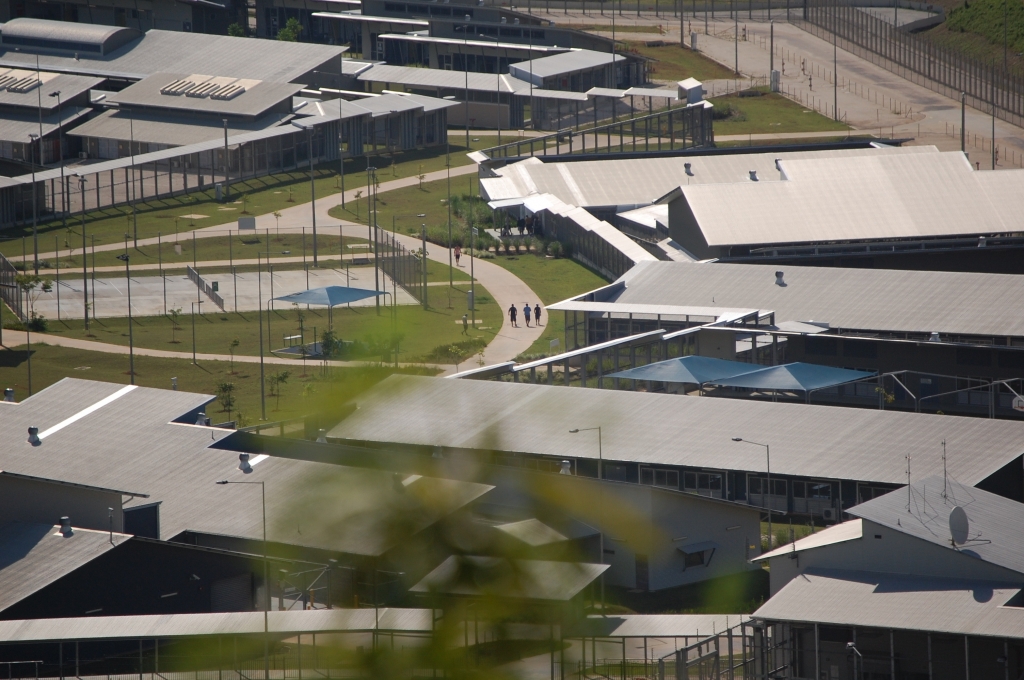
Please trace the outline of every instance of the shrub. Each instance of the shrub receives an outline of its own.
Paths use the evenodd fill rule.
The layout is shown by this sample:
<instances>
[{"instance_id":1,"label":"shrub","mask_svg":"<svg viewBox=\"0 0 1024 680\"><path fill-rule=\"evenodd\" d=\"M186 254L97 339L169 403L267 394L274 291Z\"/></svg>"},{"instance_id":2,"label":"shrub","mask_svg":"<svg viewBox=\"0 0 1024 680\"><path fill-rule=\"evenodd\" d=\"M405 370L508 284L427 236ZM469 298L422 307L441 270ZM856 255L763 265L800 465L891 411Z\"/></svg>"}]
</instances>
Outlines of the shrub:
<instances>
[{"instance_id":1,"label":"shrub","mask_svg":"<svg viewBox=\"0 0 1024 680\"><path fill-rule=\"evenodd\" d=\"M553 241L548 244L547 249L547 254L553 257L558 258L563 255L563 248L561 243L557 241Z\"/></svg>"}]
</instances>

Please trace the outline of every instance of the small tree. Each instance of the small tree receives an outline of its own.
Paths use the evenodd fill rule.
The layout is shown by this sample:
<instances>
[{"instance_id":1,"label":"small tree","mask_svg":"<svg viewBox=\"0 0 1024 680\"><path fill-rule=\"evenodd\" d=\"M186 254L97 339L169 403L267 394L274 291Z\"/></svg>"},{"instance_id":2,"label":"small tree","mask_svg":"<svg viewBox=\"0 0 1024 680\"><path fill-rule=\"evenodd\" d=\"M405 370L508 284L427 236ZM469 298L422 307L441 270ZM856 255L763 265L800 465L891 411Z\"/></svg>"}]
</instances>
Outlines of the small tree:
<instances>
[{"instance_id":1,"label":"small tree","mask_svg":"<svg viewBox=\"0 0 1024 680\"><path fill-rule=\"evenodd\" d=\"M287 383L291 373L287 371L282 371L271 376L269 380L271 388L271 395L276 397L275 410L279 410L280 392L280 385Z\"/></svg>"},{"instance_id":2,"label":"small tree","mask_svg":"<svg viewBox=\"0 0 1024 680\"><path fill-rule=\"evenodd\" d=\"M176 331L180 330L179 323L182 310L179 306L179 308L173 308L168 311L172 325L172 338L171 343L175 345L178 341L176 339Z\"/></svg>"},{"instance_id":3,"label":"small tree","mask_svg":"<svg viewBox=\"0 0 1024 680\"><path fill-rule=\"evenodd\" d=\"M281 216L281 214L279 211L275 211L272 213L275 218L276 233L279 237L279 220Z\"/></svg>"},{"instance_id":4,"label":"small tree","mask_svg":"<svg viewBox=\"0 0 1024 680\"><path fill-rule=\"evenodd\" d=\"M359 200L362 196L363 190L357 190L354 195L355 199L356 210L357 222L359 218Z\"/></svg>"},{"instance_id":5,"label":"small tree","mask_svg":"<svg viewBox=\"0 0 1024 680\"><path fill-rule=\"evenodd\" d=\"M448 347L447 351L453 360L456 365L457 373L459 370L459 365L463 357L463 353L461 348L456 345L452 345Z\"/></svg>"},{"instance_id":6,"label":"small tree","mask_svg":"<svg viewBox=\"0 0 1024 680\"><path fill-rule=\"evenodd\" d=\"M228 382L220 382L217 387L217 393L222 405L222 410L227 411L229 420L235 403L235 399L233 395L235 388L234 383Z\"/></svg>"},{"instance_id":7,"label":"small tree","mask_svg":"<svg viewBox=\"0 0 1024 680\"><path fill-rule=\"evenodd\" d=\"M36 314L34 310L34 303L40 293L44 292L48 293L52 291L52 283L49 279L45 279L33 274L20 274L15 277L16 285L22 290L29 302L30 310L28 326L29 330L34 330L38 332L42 332L46 330L46 322L45 317Z\"/></svg>"},{"instance_id":8,"label":"small tree","mask_svg":"<svg viewBox=\"0 0 1024 680\"><path fill-rule=\"evenodd\" d=\"M246 37L246 31L244 27L240 24L236 22L229 25L227 31L228 36L233 37Z\"/></svg>"},{"instance_id":9,"label":"small tree","mask_svg":"<svg viewBox=\"0 0 1024 680\"><path fill-rule=\"evenodd\" d=\"M423 189L423 182L425 178L425 174L423 172L423 167L421 163L418 167L419 174L417 175L419 182L419 189Z\"/></svg>"},{"instance_id":10,"label":"small tree","mask_svg":"<svg viewBox=\"0 0 1024 680\"><path fill-rule=\"evenodd\" d=\"M240 341L238 338L234 338L229 345L230 357L230 374L235 376L235 372L233 369L233 357L235 349L240 346Z\"/></svg>"},{"instance_id":11,"label":"small tree","mask_svg":"<svg viewBox=\"0 0 1024 680\"><path fill-rule=\"evenodd\" d=\"M285 27L279 30L277 36L278 40L294 42L298 40L299 36L303 29L302 25L300 23L296 18L292 17L287 20Z\"/></svg>"}]
</instances>

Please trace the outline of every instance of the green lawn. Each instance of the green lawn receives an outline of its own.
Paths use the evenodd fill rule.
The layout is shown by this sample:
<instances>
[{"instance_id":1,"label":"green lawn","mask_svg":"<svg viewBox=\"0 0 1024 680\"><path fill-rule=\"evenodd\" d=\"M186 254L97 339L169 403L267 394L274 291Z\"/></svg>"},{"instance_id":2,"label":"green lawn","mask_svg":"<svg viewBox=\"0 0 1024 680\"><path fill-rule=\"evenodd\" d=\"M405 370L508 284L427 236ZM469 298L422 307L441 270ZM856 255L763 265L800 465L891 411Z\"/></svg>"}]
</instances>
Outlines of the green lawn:
<instances>
[{"instance_id":1,"label":"green lawn","mask_svg":"<svg viewBox=\"0 0 1024 680\"><path fill-rule=\"evenodd\" d=\"M835 131L848 130L848 126L821 115L776 93L762 93L762 95L744 97L734 94L710 99L716 108L716 116L728 113L728 118L714 120L715 137L724 135L799 132Z\"/></svg>"},{"instance_id":2,"label":"green lawn","mask_svg":"<svg viewBox=\"0 0 1024 680\"><path fill-rule=\"evenodd\" d=\"M441 180L432 182L425 182L420 186L403 188L380 194L377 201L378 223L382 228L389 228L393 225L401 233L418 236L424 222L429 228L440 227L447 227L448 213L448 180ZM366 201L362 200L356 205L349 203L344 210L338 205L328 212L334 218L365 223L367 219ZM479 195L479 182L475 175L464 175L451 178L451 196L469 195L471 191Z\"/></svg>"},{"instance_id":3,"label":"green lawn","mask_svg":"<svg viewBox=\"0 0 1024 680\"><path fill-rule=\"evenodd\" d=\"M467 310L467 285L463 283L450 293L452 309L448 309L449 295L447 286L429 286L431 308L425 312L421 306L401 305L396 310L395 329L400 338L399 361L420 361L438 346L447 346L466 339L462 334L461 317ZM239 339L235 354L259 355L259 318L255 312L203 314L195 316L196 352L229 355L232 340ZM379 317L373 307L337 307L334 311L334 328L342 340L357 340L369 349L387 341L393 332L390 308L384 307ZM178 322L179 330L173 332L170 317L134 317L134 343L139 347L185 352L192 351L192 318L185 309ZM80 321L64 322L51 321L47 333L126 346L129 342L127 318L102 318L92 322L88 336ZM271 325L268 336L274 350L284 346L283 337L300 333L299 310L285 305L264 316L262 323ZM489 342L501 325L502 313L487 291L477 285L477 309L478 329L471 334ZM328 325L327 311L313 307L301 311L306 340L311 343L315 331L318 338ZM370 350L353 358L379 357L379 352Z\"/></svg>"},{"instance_id":4,"label":"green lawn","mask_svg":"<svg viewBox=\"0 0 1024 680\"><path fill-rule=\"evenodd\" d=\"M209 407L208 414L214 423L237 419L243 424L255 424L260 416L259 365L254 363L235 363L233 375L228 362L202 362L196 367L187 359L169 359L135 356L136 384L170 390L172 377L178 378L178 390L214 395L220 382L234 383L235 408L230 414L217 402ZM266 365L266 377L286 370L291 375L280 387L280 398L268 391L266 399L267 418L271 421L293 418L318 412L333 412L343 402L395 372L434 374L432 369L396 369L389 367L332 368L327 376L321 374L320 365L310 362L303 377L301 367ZM66 377L129 384L129 356L43 345L32 342L32 386L35 393ZM0 384L14 388L19 402L28 396L26 347L0 350Z\"/></svg>"},{"instance_id":5,"label":"green lawn","mask_svg":"<svg viewBox=\"0 0 1024 680\"><path fill-rule=\"evenodd\" d=\"M735 74L731 70L700 54L677 44L654 47L648 47L642 42L626 42L627 48L635 51L641 55L655 60L651 79L678 81L692 77L702 81L718 79L732 79Z\"/></svg>"},{"instance_id":6,"label":"green lawn","mask_svg":"<svg viewBox=\"0 0 1024 680\"><path fill-rule=\"evenodd\" d=\"M160 199L138 204L136 218L139 239L235 222L242 211L254 215L267 214L310 201L309 172L295 171L231 183L232 203L216 203L213 189L184 196ZM378 181L382 183L392 179L412 176L444 169L446 165L445 147L432 148L378 157L352 159L346 163L346 191L366 186L366 167L368 162L378 167ZM97 245L123 241L125 233L135 233L128 205L89 212L86 216L87 235L94 238ZM59 219L41 223L38 228L40 251L51 251L55 236L74 245L81 243L80 216L69 217L67 232ZM31 227L6 230L0 242L0 254L21 257L24 248L32 253ZM315 167L317 197L323 197L340 191L337 162ZM456 167L470 164L461 136L454 130L451 137L451 166ZM471 149L489 148L497 143L497 137L484 136L470 142ZM205 217L192 219L183 215L201 215ZM244 207L241 200L243 194L246 198ZM23 236L29 237L23 245Z\"/></svg>"},{"instance_id":7,"label":"green lawn","mask_svg":"<svg viewBox=\"0 0 1024 680\"><path fill-rule=\"evenodd\" d=\"M551 304L605 285L607 281L581 264L571 259L551 259L543 256L529 255L510 256L499 256L491 261L513 273L531 287L541 298L542 305ZM553 312L542 317L544 332L522 356L523 358L554 354L564 351L564 313ZM549 343L554 339L559 339L559 346L553 350Z\"/></svg>"}]
</instances>

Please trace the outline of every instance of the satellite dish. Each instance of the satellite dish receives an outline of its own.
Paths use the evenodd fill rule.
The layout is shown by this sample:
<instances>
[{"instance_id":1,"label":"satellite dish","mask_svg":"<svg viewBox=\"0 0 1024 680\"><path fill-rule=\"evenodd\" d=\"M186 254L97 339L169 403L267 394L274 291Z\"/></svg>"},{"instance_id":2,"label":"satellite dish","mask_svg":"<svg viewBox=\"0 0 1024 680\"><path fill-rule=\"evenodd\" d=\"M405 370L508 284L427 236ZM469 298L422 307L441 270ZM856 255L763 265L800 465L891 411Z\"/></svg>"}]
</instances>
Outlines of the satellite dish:
<instances>
[{"instance_id":1,"label":"satellite dish","mask_svg":"<svg viewBox=\"0 0 1024 680\"><path fill-rule=\"evenodd\" d=\"M949 517L949 527L952 541L954 545L962 545L968 541L969 523L968 516L963 508L959 506L955 506L952 510Z\"/></svg>"}]
</instances>

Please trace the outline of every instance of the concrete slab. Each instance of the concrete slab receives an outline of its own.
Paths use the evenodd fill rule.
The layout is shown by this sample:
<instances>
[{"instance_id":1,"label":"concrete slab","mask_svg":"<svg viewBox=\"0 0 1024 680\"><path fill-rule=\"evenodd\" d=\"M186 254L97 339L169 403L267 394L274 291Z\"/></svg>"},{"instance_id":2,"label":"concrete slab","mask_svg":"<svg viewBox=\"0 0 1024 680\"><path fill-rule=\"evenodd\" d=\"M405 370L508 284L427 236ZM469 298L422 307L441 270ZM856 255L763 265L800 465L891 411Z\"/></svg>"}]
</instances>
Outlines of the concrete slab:
<instances>
[{"instance_id":1,"label":"concrete slab","mask_svg":"<svg viewBox=\"0 0 1024 680\"><path fill-rule=\"evenodd\" d=\"M321 286L335 285L374 289L373 271L351 271L348 275L344 269L319 269L308 271L308 286L306 272L299 270L263 273L260 282L256 273L210 275L207 280L219 282L219 293L224 298L226 312L257 310L261 286L264 303L280 310L291 307L286 303L271 303L269 299ZM215 313L221 310L185 276L168 274L164 276L133 276L131 280L132 314L140 316L164 315L166 309L181 308L184 313L189 313L192 303L201 300L203 313ZM99 318L127 317L127 280L123 277L96 278L95 287L90 280L91 313ZM77 279L60 281L60 318L83 318L82 281ZM35 300L35 311L49 319L57 319L57 288L50 293L43 293ZM396 297L399 304L419 304L399 286ZM382 274L382 288L390 293L385 299L390 305L390 294L394 288L391 279ZM355 306L370 306L375 304L373 297L351 304Z\"/></svg>"}]
</instances>

